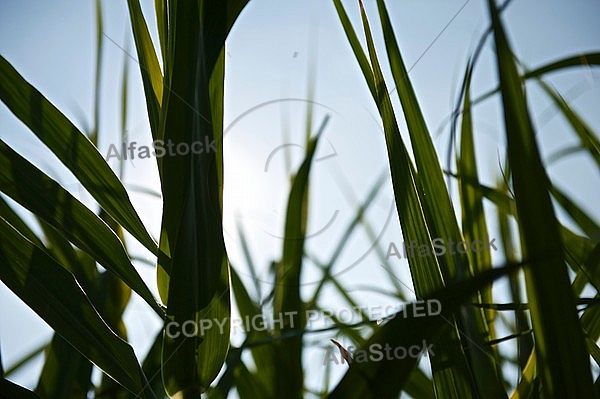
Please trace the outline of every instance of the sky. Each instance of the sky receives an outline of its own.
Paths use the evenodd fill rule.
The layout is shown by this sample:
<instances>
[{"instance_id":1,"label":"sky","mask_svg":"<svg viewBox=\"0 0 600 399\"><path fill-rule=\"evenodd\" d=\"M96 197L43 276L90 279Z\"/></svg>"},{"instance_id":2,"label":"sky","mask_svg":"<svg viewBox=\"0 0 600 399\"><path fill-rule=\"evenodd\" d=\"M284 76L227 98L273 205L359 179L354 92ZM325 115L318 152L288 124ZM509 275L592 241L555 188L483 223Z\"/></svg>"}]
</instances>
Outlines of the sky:
<instances>
[{"instance_id":1,"label":"sky","mask_svg":"<svg viewBox=\"0 0 600 399\"><path fill-rule=\"evenodd\" d=\"M375 107L341 27L332 2L321 0L252 0L243 11L227 39L225 94L225 176L224 235L231 263L248 285L254 284L244 264L239 234L246 234L264 292L268 291L269 262L280 257L289 177L302 161L305 146L307 106L313 105L312 135L328 116L311 174L311 183L307 251L311 259L327 262L339 237L380 176L385 182L366 216L376 241L359 228L333 267L342 282L364 305L388 304L389 299L364 288L393 289L388 272L382 268L374 247L387 249L390 242L400 245L402 238L395 209L382 128ZM85 132L92 123L96 30L94 1L0 0L0 54ZM489 22L485 0L386 2L406 65L435 144L445 166L449 134L447 119L454 105L465 64ZM556 1L514 0L503 16L514 51L527 67L536 67L556 59L598 49L600 2L592 0ZM104 22L99 152L106 154L111 144L120 142L120 87L124 62L128 62L127 140L147 145L151 142L141 82L125 2L103 1ZM0 346L5 367L52 336L49 328L0 283ZM0 104L0 137L89 205L91 196L79 189L75 179L7 109ZM505 149L503 122L499 117L500 103L496 97L477 106L474 113L478 162L484 183L494 184ZM576 155L548 167L552 180L599 220L600 179L588 157ZM155 159L137 159L125 165L124 183L131 191L132 201L150 232L157 238L160 226L161 199L136 191L139 186L159 192ZM591 126L600 126L598 71L585 69L554 74L549 78ZM549 101L534 84L527 87L543 157L578 141L561 118L552 115ZM125 315L133 348L142 357L160 325L142 301L135 297ZM497 81L492 48L488 43L474 72L473 98L494 87ZM364 1L374 34L379 57L386 58L374 0ZM308 297L321 276L309 261L303 274L303 294ZM390 260L387 266L407 286L412 288L406 260ZM16 382L34 387L41 358L30 367L13 377ZM135 265L155 293L154 270L138 261ZM356 1L343 1L355 27L360 23ZM156 43L152 1L141 1ZM306 354L306 364L317 363L324 352L316 350ZM134 254L150 260L150 254L129 239ZM339 298L327 289L328 306L343 306ZM322 370L315 371L307 381L318 388ZM393 86L390 70L383 66L390 90ZM405 142L409 142L403 121L399 121ZM501 254L492 254L496 263L502 260ZM118 163L111 159L110 164L118 172ZM393 97L398 115L402 109Z\"/></svg>"}]
</instances>

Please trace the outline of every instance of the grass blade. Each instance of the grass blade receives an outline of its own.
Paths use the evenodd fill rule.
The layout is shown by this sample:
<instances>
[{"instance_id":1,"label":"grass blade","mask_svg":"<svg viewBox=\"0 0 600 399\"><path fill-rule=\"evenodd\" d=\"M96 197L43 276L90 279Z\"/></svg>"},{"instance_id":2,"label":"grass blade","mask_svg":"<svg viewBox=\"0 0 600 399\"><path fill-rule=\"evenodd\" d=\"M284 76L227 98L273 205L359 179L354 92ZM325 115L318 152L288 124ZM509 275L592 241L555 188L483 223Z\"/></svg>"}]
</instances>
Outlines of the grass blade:
<instances>
[{"instance_id":1,"label":"grass blade","mask_svg":"<svg viewBox=\"0 0 600 399\"><path fill-rule=\"evenodd\" d=\"M94 257L97 261L120 277L146 301L159 315L164 314L149 289L130 262L122 243L109 227L91 211L56 183L23 158L0 140L0 190L34 213L57 230L66 238Z\"/></svg>"},{"instance_id":2,"label":"grass blade","mask_svg":"<svg viewBox=\"0 0 600 399\"><path fill-rule=\"evenodd\" d=\"M73 275L60 265L43 250L26 239L4 220L0 217L0 233L4 239L0 242L0 279L20 298L66 340L107 374L131 391L152 398L151 394L144 390L145 378L138 364L132 348L111 331L98 314L78 284Z\"/></svg>"},{"instance_id":3,"label":"grass blade","mask_svg":"<svg viewBox=\"0 0 600 399\"><path fill-rule=\"evenodd\" d=\"M278 318L291 311L291 316L282 327L279 322L276 327L276 332L302 331L305 324L303 303L300 294L300 279L304 254L308 205L309 176L318 141L328 122L330 116L326 116L321 125L315 137L309 140L305 158L293 180L288 199L286 217L282 260L277 263L273 310L274 316ZM294 338L284 341L278 341L275 350L276 360L275 397L281 397L285 396L297 398L302 397L303 387L302 347L302 336L299 332Z\"/></svg>"},{"instance_id":4,"label":"grass blade","mask_svg":"<svg viewBox=\"0 0 600 399\"><path fill-rule=\"evenodd\" d=\"M407 314L400 317L395 317L382 327L364 344L362 348L367 348L377 343L383 347L387 344L392 348L403 347L408 348L413 345L422 346L424 341L429 343L435 341L452 327L449 319L454 312L477 291L503 275L516 271L521 265L514 264L505 267L490 269L465 281L449 285L423 298L424 299L434 298L440 301L443 312L438 316L416 317L411 316L413 304L404 307ZM332 399L349 399L390 398L397 397L408 379L418 360L414 358L398 359L394 357L385 357L379 361L367 361L359 363L353 363L338 385L328 397ZM434 350L435 356L440 355Z\"/></svg>"},{"instance_id":5,"label":"grass blade","mask_svg":"<svg viewBox=\"0 0 600 399\"><path fill-rule=\"evenodd\" d=\"M224 65L223 48L227 30L222 3L185 1L167 2L168 32L164 82L169 89L164 91L160 119L162 136L165 141L170 140L176 145L185 143L189 146L196 142L203 143L205 152L162 157L162 175L170 178L162 180L163 201L163 219L157 275L160 296L167 305L167 323L174 322L181 324L192 321L201 327L206 320L224 322L222 326L213 326L206 331L198 328L192 336L165 337L163 344L163 377L167 394L194 397L206 391L223 366L229 349L230 307L229 282L229 268L223 236L221 202L222 158L222 102Z\"/></svg>"},{"instance_id":6,"label":"grass blade","mask_svg":"<svg viewBox=\"0 0 600 399\"><path fill-rule=\"evenodd\" d=\"M493 24L497 55L497 62L503 105L509 157L520 229L525 257L531 262L525 270L526 282L536 343L536 350L546 395L553 397L594 398L589 361L581 327L575 309L575 304L565 264L559 228L548 192L550 184L542 164L529 114L523 89L509 45L493 1L489 0L490 13Z\"/></svg>"},{"instance_id":7,"label":"grass blade","mask_svg":"<svg viewBox=\"0 0 600 399\"><path fill-rule=\"evenodd\" d=\"M131 203L126 190L97 150L85 135L81 132L53 105L36 89L32 86L7 62L5 58L0 56L0 98L7 106L60 160L74 175L106 211L152 253L156 253L157 249L156 244L146 230Z\"/></svg>"},{"instance_id":8,"label":"grass blade","mask_svg":"<svg viewBox=\"0 0 600 399\"><path fill-rule=\"evenodd\" d=\"M159 124L160 110L163 97L163 78L158 61L155 49L150 36L146 22L141 10L139 0L128 0L129 12L133 34L139 59L138 61L145 93L147 109L153 140L161 139ZM159 26L163 26L163 19L158 20ZM160 163L160 157L156 160Z\"/></svg>"},{"instance_id":9,"label":"grass blade","mask_svg":"<svg viewBox=\"0 0 600 399\"><path fill-rule=\"evenodd\" d=\"M537 79L537 81L565 117L581 141L581 145L590 155L598 167L600 169L600 141L594 134L591 128L583 120L560 95L541 79Z\"/></svg>"}]
</instances>

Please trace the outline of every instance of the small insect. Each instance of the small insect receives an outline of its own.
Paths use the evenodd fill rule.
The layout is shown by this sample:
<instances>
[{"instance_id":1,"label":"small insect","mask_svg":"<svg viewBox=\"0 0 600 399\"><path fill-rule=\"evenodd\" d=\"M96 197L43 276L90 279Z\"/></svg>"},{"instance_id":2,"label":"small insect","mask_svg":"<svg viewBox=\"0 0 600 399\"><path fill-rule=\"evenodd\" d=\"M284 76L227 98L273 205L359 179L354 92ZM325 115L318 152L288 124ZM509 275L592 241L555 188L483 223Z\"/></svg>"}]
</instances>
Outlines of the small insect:
<instances>
[{"instance_id":1,"label":"small insect","mask_svg":"<svg viewBox=\"0 0 600 399\"><path fill-rule=\"evenodd\" d=\"M350 354L340 343L333 339L330 339L331 342L339 348L340 352L342 358L346 360L346 362L350 365L353 359L352 358Z\"/></svg>"}]
</instances>

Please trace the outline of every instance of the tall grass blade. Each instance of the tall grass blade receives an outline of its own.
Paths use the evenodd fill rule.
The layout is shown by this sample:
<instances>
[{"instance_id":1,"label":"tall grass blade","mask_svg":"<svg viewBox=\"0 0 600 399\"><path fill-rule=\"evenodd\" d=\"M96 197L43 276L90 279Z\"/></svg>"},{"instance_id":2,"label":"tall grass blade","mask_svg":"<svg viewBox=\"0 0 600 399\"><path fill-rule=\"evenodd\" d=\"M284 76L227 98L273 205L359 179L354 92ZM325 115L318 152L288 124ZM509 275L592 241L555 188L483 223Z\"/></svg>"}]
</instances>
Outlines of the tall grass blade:
<instances>
[{"instance_id":1,"label":"tall grass blade","mask_svg":"<svg viewBox=\"0 0 600 399\"><path fill-rule=\"evenodd\" d=\"M575 308L573 294L565 265L559 228L548 192L550 184L541 161L521 81L504 30L493 1L489 0L490 13L493 24L497 56L497 64L501 90L508 147L519 225L525 258L530 262L525 269L526 282L534 333L536 340L536 352L541 369L545 395L551 397L594 398L589 361L581 327Z\"/></svg>"},{"instance_id":2,"label":"tall grass blade","mask_svg":"<svg viewBox=\"0 0 600 399\"><path fill-rule=\"evenodd\" d=\"M562 96L541 79L537 79L537 81L542 88L551 99L567 120L571 126L581 142L581 146L587 151L594 161L600 170L600 141L594 134L592 130L589 126L565 100Z\"/></svg>"},{"instance_id":3,"label":"tall grass blade","mask_svg":"<svg viewBox=\"0 0 600 399\"><path fill-rule=\"evenodd\" d=\"M121 278L137 292L152 308L157 314L162 315L162 311L151 292L130 262L122 243L109 227L92 212L65 190L18 154L0 140L0 190L37 215L46 222L51 225L66 238L94 257L101 264Z\"/></svg>"},{"instance_id":4,"label":"tall grass blade","mask_svg":"<svg viewBox=\"0 0 600 399\"><path fill-rule=\"evenodd\" d=\"M60 160L73 174L106 211L152 253L156 253L156 244L146 230L131 203L128 194L112 170L86 136L82 133L52 104L36 89L32 86L7 62L5 58L0 56L0 98L5 104Z\"/></svg>"},{"instance_id":5,"label":"tall grass blade","mask_svg":"<svg viewBox=\"0 0 600 399\"><path fill-rule=\"evenodd\" d=\"M293 180L288 199L287 205L282 260L277 264L273 307L274 317L281 318L289 312L290 316L289 320L285 319L284 324L278 323L275 327L276 332L301 331L305 326L304 309L300 294L300 287L308 211L308 198L309 176L318 141L328 122L330 116L326 116L321 125L315 137L310 139L306 152L305 158ZM274 387L275 397L285 397L301 398L303 389L302 346L302 336L299 334L292 339L277 342L275 352L276 363Z\"/></svg>"},{"instance_id":6,"label":"tall grass blade","mask_svg":"<svg viewBox=\"0 0 600 399\"><path fill-rule=\"evenodd\" d=\"M146 100L147 111L153 140L161 139L162 137L160 133L159 126L160 111L163 97L163 78L155 49L150 36L146 22L141 10L139 0L128 0L129 13L135 42L137 51L138 59ZM164 20L159 19L159 27ZM157 157L157 161L160 166L160 158Z\"/></svg>"},{"instance_id":7,"label":"tall grass blade","mask_svg":"<svg viewBox=\"0 0 600 399\"><path fill-rule=\"evenodd\" d=\"M222 3L185 1L167 1L167 47L164 73L167 90L163 91L160 121L160 137L175 144L200 142L205 146L201 154L170 155L163 157L160 167L162 173L163 215L157 276L160 296L167 305L167 323L195 322L200 327L206 320L223 322L222 327L213 326L206 331L198 328L193 336L165 337L163 345L163 378L167 393L172 396L195 397L206 391L224 364L229 347L230 312L229 267L223 238L221 193L222 181L222 146L224 55L225 38L245 2L228 2L225 8ZM232 15L227 13L233 3L241 5Z\"/></svg>"},{"instance_id":8,"label":"tall grass blade","mask_svg":"<svg viewBox=\"0 0 600 399\"><path fill-rule=\"evenodd\" d=\"M387 53L411 141L421 187L418 193L423 206L432 238L443 237L456 243L464 240L457 221L452 203L443 178L443 173L427 126L399 49L384 1L377 1ZM471 308L466 308L457 326L470 337L462 343L470 348L469 355L472 369L478 371L473 373L480 395L484 397L506 397L498 368L491 350L485 347L483 339L489 340L489 329L481 311ZM447 250L439 257L442 274L447 281L473 274L477 269L491 264L489 251L481 251L487 253L488 258L478 265L469 261L468 256L460 251ZM468 237L482 241L488 239L483 221L483 229L476 230L480 235ZM472 213L467 215L468 225L477 224L480 229L482 220L471 219Z\"/></svg>"},{"instance_id":9,"label":"tall grass blade","mask_svg":"<svg viewBox=\"0 0 600 399\"><path fill-rule=\"evenodd\" d=\"M397 209L404 238L430 246L434 237L426 218L426 205L420 195L422 187L407 150L403 143L375 50L367 18L360 2L362 19L368 47L370 63L369 69L361 67L368 85L374 89L372 93L384 124L384 129ZM433 350L443 355L431 360L436 391L443 395L458 397L471 396L474 387L470 379L471 375L461 347L457 330L453 328L436 343ZM415 257L409 257L409 265L417 296L420 298L444 286L444 278L436 256ZM351 25L345 22L343 8L340 2L335 2L337 10L349 40L356 36ZM357 61L365 57L358 41L353 47ZM436 360L448 357L453 358L451 367L449 362Z\"/></svg>"},{"instance_id":10,"label":"tall grass blade","mask_svg":"<svg viewBox=\"0 0 600 399\"><path fill-rule=\"evenodd\" d=\"M373 334L361 349L368 348L372 345L379 344L382 348L387 345L392 348L402 347L407 348L414 345L421 347L427 343L433 342L441 335L448 333L448 329L452 328L449 318L463 303L471 298L476 292L500 277L518 270L521 264L513 264L504 267L491 269L461 282L449 285L426 296L422 299L434 298L440 301L442 309L441 315L425 317L413 317L412 312L414 304L410 304L404 308L406 314L395 317ZM334 399L340 398L347 399L392 398L397 397L417 363L418 358L410 358L400 359L393 357L385 357L379 361L367 360L361 363L353 362L351 366L338 385L328 397ZM433 349L435 356L440 355Z\"/></svg>"},{"instance_id":11,"label":"tall grass blade","mask_svg":"<svg viewBox=\"0 0 600 399\"><path fill-rule=\"evenodd\" d=\"M72 274L60 265L43 250L26 239L4 220L0 217L0 233L4 239L0 242L0 278L8 287L67 341L102 370L128 389L147 398L155 397L145 389L145 379L132 348L112 331L98 314Z\"/></svg>"}]
</instances>

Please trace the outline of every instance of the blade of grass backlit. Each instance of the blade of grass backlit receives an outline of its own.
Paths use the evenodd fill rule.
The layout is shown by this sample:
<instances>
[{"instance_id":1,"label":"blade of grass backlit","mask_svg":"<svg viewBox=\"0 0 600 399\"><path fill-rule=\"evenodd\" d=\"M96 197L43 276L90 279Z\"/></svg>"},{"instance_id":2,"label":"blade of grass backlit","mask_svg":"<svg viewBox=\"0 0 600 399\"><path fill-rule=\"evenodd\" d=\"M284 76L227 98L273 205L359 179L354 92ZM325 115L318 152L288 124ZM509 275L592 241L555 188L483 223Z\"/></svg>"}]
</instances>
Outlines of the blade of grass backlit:
<instances>
[{"instance_id":1,"label":"blade of grass backlit","mask_svg":"<svg viewBox=\"0 0 600 399\"><path fill-rule=\"evenodd\" d=\"M513 213L501 206L497 206L497 214L501 245L506 260L510 262L516 262L518 259L516 237L510 216L517 214L513 209ZM520 370L524 370L529 360L531 354L534 348L533 336L530 334L518 336L517 343L518 365ZM510 275L510 294L514 303L520 303L524 302L523 289L523 277L521 272ZM512 332L531 330L528 312L521 309L515 310L515 330ZM502 179L498 179L501 190L506 194L509 188L506 182ZM514 209L514 204L509 207Z\"/></svg>"},{"instance_id":2,"label":"blade of grass backlit","mask_svg":"<svg viewBox=\"0 0 600 399\"><path fill-rule=\"evenodd\" d=\"M418 192L431 233L433 238L443 237L449 242L460 242L464 240L444 181L443 174L436 151L402 57L399 48L385 4L382 0L378 0L377 3L388 57L411 141L421 187ZM482 311L467 307L458 323L458 328L471 337L462 344L470 347L469 356L475 379L480 394L484 397L506 397L500 373L491 350L484 345L484 341L492 338ZM472 274L477 266L469 261L468 255L448 248L443 255L439 257L442 272L447 282ZM485 230L475 229L470 233L480 233L472 239L486 240ZM468 214L467 224L478 223ZM479 267L489 267L490 262L479 263ZM440 394L446 394L440 390Z\"/></svg>"},{"instance_id":3,"label":"blade of grass backlit","mask_svg":"<svg viewBox=\"0 0 600 399\"><path fill-rule=\"evenodd\" d=\"M546 394L552 397L594 398L590 368L580 323L576 313L573 295L565 265L558 225L549 195L549 181L542 164L523 89L509 45L493 1L489 0L490 13L493 24L497 56L497 63L502 97L509 157L524 255L530 262L525 271L527 290L536 343L536 351Z\"/></svg>"},{"instance_id":4,"label":"blade of grass backlit","mask_svg":"<svg viewBox=\"0 0 600 399\"><path fill-rule=\"evenodd\" d=\"M175 144L200 142L205 145L203 153L162 157L162 175L170 177L162 179L163 205L163 218L157 276L160 295L167 304L167 322L186 323L192 322L201 327L209 319L214 324L208 330L198 328L192 336L165 337L163 345L163 378L167 393L184 397L197 397L208 388L224 364L229 347L230 310L229 269L223 237L221 203L222 161L222 124L224 57L224 42L231 22L222 3L206 2L171 1L167 3L168 33L164 77L168 90L164 90L160 120L161 135L165 141L170 140ZM223 323L221 328L215 325L213 320Z\"/></svg>"},{"instance_id":5,"label":"blade of grass backlit","mask_svg":"<svg viewBox=\"0 0 600 399\"><path fill-rule=\"evenodd\" d=\"M361 3L359 2L372 70L372 74L377 92L374 97L384 124L384 130L387 144L397 209L404 238L430 246L435 232L427 222L427 205L422 198L420 177L416 173L400 134L396 119L379 64L367 18ZM438 353L443 353L441 357L431 359L433 374L437 392L443 395L463 397L470 396L475 388L470 380L471 375L460 342L458 332L455 327L448 334L441 337L434 347ZM413 256L408 259L417 297L421 297L434 290L444 286L443 274L436 256L427 257ZM437 359L451 357L452 362L442 362Z\"/></svg>"},{"instance_id":6,"label":"blade of grass backlit","mask_svg":"<svg viewBox=\"0 0 600 399\"><path fill-rule=\"evenodd\" d=\"M465 92L463 104L460 145L460 154L457 160L457 172L463 178L475 182L479 181L474 142L470 92L472 69L472 65L469 61L465 76ZM463 232L466 242L473 242L478 239L483 240L489 236L483 205L483 196L470 184L465 184L461 178L459 182ZM481 272L482 268L491 264L491 254L487 251L473 252L469 250L468 254L470 263L474 271ZM485 311L488 333L488 339L494 339L494 310ZM481 294L481 301L488 303L493 303L491 287L487 287Z\"/></svg>"},{"instance_id":7,"label":"blade of grass backlit","mask_svg":"<svg viewBox=\"0 0 600 399\"><path fill-rule=\"evenodd\" d=\"M156 253L156 244L146 230L131 203L126 191L107 163L85 135L81 132L53 105L36 89L27 82L4 58L0 56L0 98L7 106L60 160L74 175L102 207L152 253Z\"/></svg>"},{"instance_id":8,"label":"blade of grass backlit","mask_svg":"<svg viewBox=\"0 0 600 399\"><path fill-rule=\"evenodd\" d=\"M274 293L273 312L275 317L282 317L287 312L292 312L289 322L282 326L275 325L277 333L292 331L301 331L305 324L302 300L300 294L300 279L304 254L304 245L308 213L308 197L309 177L312 163L319 139L327 124L330 116L326 116L321 125L315 137L310 139L306 152L306 156L293 180L287 203L286 217L282 259L277 265ZM288 397L301 398L303 390L302 345L302 337L300 333L295 337L286 341L281 341L277 343L275 355L276 360L275 397Z\"/></svg>"},{"instance_id":9,"label":"blade of grass backlit","mask_svg":"<svg viewBox=\"0 0 600 399\"><path fill-rule=\"evenodd\" d=\"M53 338L48 348L45 352L44 363L35 391L43 398L48 399L58 399L74 397L85 397L92 386L91 378L92 372L92 363L83 356L67 341L59 335L55 333Z\"/></svg>"},{"instance_id":10,"label":"blade of grass backlit","mask_svg":"<svg viewBox=\"0 0 600 399\"><path fill-rule=\"evenodd\" d=\"M162 138L159 128L159 122L160 112L163 96L163 78L158 61L155 49L150 36L147 25L138 0L128 0L129 13L135 42L136 46L141 76L145 94L147 109L153 140ZM160 166L160 158L157 156L157 161ZM159 28L163 22L161 18L159 24Z\"/></svg>"},{"instance_id":11,"label":"blade of grass backlit","mask_svg":"<svg viewBox=\"0 0 600 399\"><path fill-rule=\"evenodd\" d=\"M166 57L168 34L168 25L167 8L168 8L167 1L169 0L154 0L154 8L156 17L158 37L159 37L159 42L163 64L163 66L166 61Z\"/></svg>"},{"instance_id":12,"label":"blade of grass backlit","mask_svg":"<svg viewBox=\"0 0 600 399\"><path fill-rule=\"evenodd\" d=\"M101 369L129 390L150 398L155 397L144 389L145 379L132 348L122 340L104 323L75 279L73 275L60 265L43 250L26 239L0 217L0 233L4 239L0 243L0 279L20 298L66 340Z\"/></svg>"},{"instance_id":13,"label":"blade of grass backlit","mask_svg":"<svg viewBox=\"0 0 600 399\"><path fill-rule=\"evenodd\" d=\"M33 231L28 224L24 222L22 218L12 209L0 194L0 216L3 218L17 230L26 238L30 241L39 246L44 246L41 240Z\"/></svg>"},{"instance_id":14,"label":"blade of grass backlit","mask_svg":"<svg viewBox=\"0 0 600 399\"><path fill-rule=\"evenodd\" d=\"M600 239L600 227L596 221L579 206L566 194L553 185L550 189L552 196L577 224L588 237L595 239Z\"/></svg>"},{"instance_id":15,"label":"blade of grass backlit","mask_svg":"<svg viewBox=\"0 0 600 399\"><path fill-rule=\"evenodd\" d=\"M416 345L422 348L425 341L427 346L441 335L446 334L451 325L448 321L451 316L464 302L469 300L476 292L503 275L517 271L520 265L515 264L504 267L491 269L461 282L447 286L422 299L434 298L440 301L442 310L441 315L425 317L414 317L412 309L414 302L405 307L406 315L401 315L392 319L367 340L361 349L368 348L372 345L379 344L383 348L386 344L393 348L402 347L407 348ZM328 397L334 399L349 399L392 398L397 397L418 362L418 358L410 358L400 359L393 357L385 357L378 361L354 362L335 389ZM441 355L433 349L434 357Z\"/></svg>"},{"instance_id":16,"label":"blade of grass backlit","mask_svg":"<svg viewBox=\"0 0 600 399\"><path fill-rule=\"evenodd\" d=\"M567 120L577 135L581 142L581 146L588 152L596 164L599 169L600 167L600 141L594 134L589 126L565 100L562 96L554 90L546 83L540 79L536 80L551 99Z\"/></svg>"},{"instance_id":17,"label":"blade of grass backlit","mask_svg":"<svg viewBox=\"0 0 600 399\"><path fill-rule=\"evenodd\" d=\"M37 215L46 222L51 225L66 238L94 257L101 264L121 278L145 300L159 315L163 313L149 289L130 262L121 242L117 236L91 211L55 182L40 171L0 140L0 190Z\"/></svg>"},{"instance_id":18,"label":"blade of grass backlit","mask_svg":"<svg viewBox=\"0 0 600 399\"><path fill-rule=\"evenodd\" d=\"M493 309L488 309L481 312L472 309L472 318L465 321L465 330L474 341L470 345L475 378L483 397L506 397L498 352L491 347L487 347L484 342L489 342L496 338L494 321L495 313ZM460 150L457 162L458 173L469 181L479 181L475 152L470 97L471 78L473 65L469 61L465 76L465 88L461 126ZM471 184L459 184L459 189L462 218L463 235L466 243L472 243L478 241L487 242L489 237L483 205L483 196L475 190ZM467 251L471 272L481 272L492 265L491 249L483 251ZM474 298L475 302L493 303L492 286L488 286ZM480 347L486 347L485 353ZM462 178L459 183L463 182Z\"/></svg>"},{"instance_id":19,"label":"blade of grass backlit","mask_svg":"<svg viewBox=\"0 0 600 399\"><path fill-rule=\"evenodd\" d=\"M96 0L96 57L95 74L94 97L93 124L93 131L90 140L97 147L97 140L100 123L99 124L100 112L100 88L102 65L102 54L103 42L102 38L103 32L103 22L101 2L100 0Z\"/></svg>"},{"instance_id":20,"label":"blade of grass backlit","mask_svg":"<svg viewBox=\"0 0 600 399\"><path fill-rule=\"evenodd\" d=\"M46 349L44 356L44 365L40 374L35 391L43 397L48 399L53 398L57 399L86 396L92 385L92 363L56 332ZM42 227L47 244L47 250L52 255L68 270L74 275L78 283L87 294L96 309L101 309L102 296L97 295L98 290L95 284L98 274L96 263L90 256L81 251L77 252L68 241L42 220L38 220ZM108 322L112 330L118 332ZM120 281L114 274L113 279ZM102 291L102 295L106 295L106 291ZM108 320L103 317L104 322Z\"/></svg>"},{"instance_id":21,"label":"blade of grass backlit","mask_svg":"<svg viewBox=\"0 0 600 399\"><path fill-rule=\"evenodd\" d=\"M264 328L261 308L250 296L242 282L236 271L232 267L231 272L231 282L233 291L240 314L241 320L257 320L261 320L254 325L258 328L254 329L252 323L249 323L243 327L250 327L250 330L246 332L248 339L267 339L270 335ZM277 348L267 345L253 346L250 348L255 366L259 372L253 374L257 384L263 385L269 388L269 398L273 395L272 381L276 378L276 370L277 364L272 361L276 358L274 352Z\"/></svg>"},{"instance_id":22,"label":"blade of grass backlit","mask_svg":"<svg viewBox=\"0 0 600 399\"><path fill-rule=\"evenodd\" d=\"M584 53L582 54L568 57L542 65L542 66L525 72L522 77L524 79L540 78L544 75L554 72L560 71L574 67L585 67L600 66L600 53ZM500 92L500 87L493 88L495 89L490 90L472 100L472 105L478 104L492 97L496 94Z\"/></svg>"}]
</instances>

